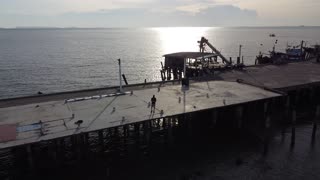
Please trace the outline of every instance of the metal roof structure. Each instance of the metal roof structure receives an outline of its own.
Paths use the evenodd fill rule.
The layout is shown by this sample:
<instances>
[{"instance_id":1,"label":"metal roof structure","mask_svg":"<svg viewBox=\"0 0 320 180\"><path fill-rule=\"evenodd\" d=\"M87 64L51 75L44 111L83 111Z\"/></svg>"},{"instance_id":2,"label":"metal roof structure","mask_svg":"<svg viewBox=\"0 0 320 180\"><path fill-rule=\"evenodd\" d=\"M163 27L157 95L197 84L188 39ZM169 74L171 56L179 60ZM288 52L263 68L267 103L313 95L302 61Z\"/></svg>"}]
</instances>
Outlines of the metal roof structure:
<instances>
[{"instance_id":1,"label":"metal roof structure","mask_svg":"<svg viewBox=\"0 0 320 180\"><path fill-rule=\"evenodd\" d=\"M240 104L260 100L278 97L282 95L276 93L264 90L260 88L235 82L217 81L208 81L210 82L192 83L187 91L179 85L174 85L155 88L142 89L122 94L98 94L94 96L62 100L56 100L52 99L51 101L0 108L0 149L39 142L53 139L115 127L159 118L175 116L187 113L212 109L226 106ZM150 99L154 94L157 100L155 113L150 113ZM79 124L80 120L83 123Z\"/></svg>"}]
</instances>

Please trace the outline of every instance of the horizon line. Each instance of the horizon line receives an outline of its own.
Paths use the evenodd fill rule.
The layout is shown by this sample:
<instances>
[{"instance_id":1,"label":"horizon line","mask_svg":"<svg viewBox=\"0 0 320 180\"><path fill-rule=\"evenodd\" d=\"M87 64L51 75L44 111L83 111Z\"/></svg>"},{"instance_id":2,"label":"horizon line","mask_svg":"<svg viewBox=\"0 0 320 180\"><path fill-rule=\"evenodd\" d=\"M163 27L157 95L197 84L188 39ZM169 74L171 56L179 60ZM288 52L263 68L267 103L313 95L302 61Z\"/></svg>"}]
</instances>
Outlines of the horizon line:
<instances>
[{"instance_id":1,"label":"horizon line","mask_svg":"<svg viewBox=\"0 0 320 180\"><path fill-rule=\"evenodd\" d=\"M267 26L261 25L263 26L206 26L208 27L204 26L155 26L135 27L72 27L74 26L68 27L58 27L52 26L54 27L46 26L28 26L4 27L0 27L0 29L14 30L15 29L40 29L129 29L148 28L288 28L297 27L295 28L301 27L299 28L308 27L320 27L320 25L293 25L273 26L265 25Z\"/></svg>"}]
</instances>

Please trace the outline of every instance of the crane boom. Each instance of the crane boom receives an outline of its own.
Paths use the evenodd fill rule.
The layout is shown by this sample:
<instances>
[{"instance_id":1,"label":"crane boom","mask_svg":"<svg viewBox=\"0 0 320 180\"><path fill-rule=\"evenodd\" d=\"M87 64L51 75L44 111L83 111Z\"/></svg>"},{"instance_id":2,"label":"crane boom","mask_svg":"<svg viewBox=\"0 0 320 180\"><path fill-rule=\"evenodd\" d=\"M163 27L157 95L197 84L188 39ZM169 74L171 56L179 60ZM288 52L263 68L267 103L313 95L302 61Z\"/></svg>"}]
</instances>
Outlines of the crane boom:
<instances>
[{"instance_id":1,"label":"crane boom","mask_svg":"<svg viewBox=\"0 0 320 180\"><path fill-rule=\"evenodd\" d=\"M222 60L222 61L229 65L233 64L226 58L222 55L220 51L219 51L210 43L209 42L205 37L202 37L200 41L197 42L200 43L200 52L204 52L205 50L205 45L208 45L214 53L215 52Z\"/></svg>"}]
</instances>

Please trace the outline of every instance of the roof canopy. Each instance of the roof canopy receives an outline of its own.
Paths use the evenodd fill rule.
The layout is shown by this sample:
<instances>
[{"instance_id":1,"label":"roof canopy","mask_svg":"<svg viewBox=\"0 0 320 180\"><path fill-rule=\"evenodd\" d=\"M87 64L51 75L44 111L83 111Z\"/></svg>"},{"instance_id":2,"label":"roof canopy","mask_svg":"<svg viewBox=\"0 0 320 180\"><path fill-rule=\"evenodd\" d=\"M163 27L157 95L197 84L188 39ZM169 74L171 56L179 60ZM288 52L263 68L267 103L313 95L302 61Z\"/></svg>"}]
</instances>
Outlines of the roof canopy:
<instances>
[{"instance_id":1,"label":"roof canopy","mask_svg":"<svg viewBox=\"0 0 320 180\"><path fill-rule=\"evenodd\" d=\"M209 53L195 52L179 52L175 53L169 54L164 55L164 57L173 58L184 58L182 59L189 58L196 59L204 57L213 57L217 56L217 55L213 53Z\"/></svg>"}]
</instances>

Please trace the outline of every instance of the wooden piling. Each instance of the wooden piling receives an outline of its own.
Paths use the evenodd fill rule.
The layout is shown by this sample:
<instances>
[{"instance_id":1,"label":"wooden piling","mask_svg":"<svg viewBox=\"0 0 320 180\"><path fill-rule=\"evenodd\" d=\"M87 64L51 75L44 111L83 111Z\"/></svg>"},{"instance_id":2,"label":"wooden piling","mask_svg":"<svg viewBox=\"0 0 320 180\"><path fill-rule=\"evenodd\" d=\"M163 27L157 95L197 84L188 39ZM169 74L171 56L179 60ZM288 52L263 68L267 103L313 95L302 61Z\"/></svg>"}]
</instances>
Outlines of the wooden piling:
<instances>
[{"instance_id":1,"label":"wooden piling","mask_svg":"<svg viewBox=\"0 0 320 180\"><path fill-rule=\"evenodd\" d=\"M118 138L119 136L119 127L114 127L113 130L114 130L114 134L113 135Z\"/></svg>"},{"instance_id":2,"label":"wooden piling","mask_svg":"<svg viewBox=\"0 0 320 180\"><path fill-rule=\"evenodd\" d=\"M104 141L103 132L101 129L99 132L98 130L99 143L101 150L101 155L104 151Z\"/></svg>"},{"instance_id":3,"label":"wooden piling","mask_svg":"<svg viewBox=\"0 0 320 180\"><path fill-rule=\"evenodd\" d=\"M211 111L212 113L212 127L215 128L217 123L218 117L218 111L216 110Z\"/></svg>"},{"instance_id":4,"label":"wooden piling","mask_svg":"<svg viewBox=\"0 0 320 180\"><path fill-rule=\"evenodd\" d=\"M84 158L87 159L89 158L89 152L88 154L89 148L89 133L85 133L84 135L83 133L83 148Z\"/></svg>"},{"instance_id":5,"label":"wooden piling","mask_svg":"<svg viewBox=\"0 0 320 180\"><path fill-rule=\"evenodd\" d=\"M192 134L192 113L188 113L190 114L186 115L186 120L185 118L187 125L188 136L190 136L191 138Z\"/></svg>"},{"instance_id":6,"label":"wooden piling","mask_svg":"<svg viewBox=\"0 0 320 180\"><path fill-rule=\"evenodd\" d=\"M236 114L237 124L237 128L240 129L242 128L243 118L243 106L238 106L236 109Z\"/></svg>"},{"instance_id":7,"label":"wooden piling","mask_svg":"<svg viewBox=\"0 0 320 180\"><path fill-rule=\"evenodd\" d=\"M171 80L171 69L169 67L167 70L167 80Z\"/></svg>"},{"instance_id":8,"label":"wooden piling","mask_svg":"<svg viewBox=\"0 0 320 180\"><path fill-rule=\"evenodd\" d=\"M61 156L61 147L62 149L61 144L61 139L59 138L60 139L56 139L54 140L56 155L56 159L55 160L57 163L58 166L60 164Z\"/></svg>"},{"instance_id":9,"label":"wooden piling","mask_svg":"<svg viewBox=\"0 0 320 180\"><path fill-rule=\"evenodd\" d=\"M312 140L315 140L317 128L317 122L320 116L320 106L319 104L316 108L316 110L313 122L313 129L312 136Z\"/></svg>"},{"instance_id":10,"label":"wooden piling","mask_svg":"<svg viewBox=\"0 0 320 180\"><path fill-rule=\"evenodd\" d=\"M267 155L269 151L270 135L271 120L269 115L268 114L265 120L265 131L264 146L264 155Z\"/></svg>"},{"instance_id":11,"label":"wooden piling","mask_svg":"<svg viewBox=\"0 0 320 180\"><path fill-rule=\"evenodd\" d=\"M151 142L151 133L152 129L151 131L152 126L151 125L151 121L145 121L143 125L144 125L144 131L143 129L145 138L147 144L150 144Z\"/></svg>"},{"instance_id":12,"label":"wooden piling","mask_svg":"<svg viewBox=\"0 0 320 180\"><path fill-rule=\"evenodd\" d=\"M241 64L240 63L240 57L237 57L237 65Z\"/></svg>"},{"instance_id":13,"label":"wooden piling","mask_svg":"<svg viewBox=\"0 0 320 180\"><path fill-rule=\"evenodd\" d=\"M309 95L308 100L309 104L313 104L313 106L316 99L315 98L315 88L310 87L309 90Z\"/></svg>"},{"instance_id":14,"label":"wooden piling","mask_svg":"<svg viewBox=\"0 0 320 180\"><path fill-rule=\"evenodd\" d=\"M53 142L49 145L49 150L48 148L49 155L52 159L55 165L59 164L58 163L58 159L57 158L58 152L57 139L51 141Z\"/></svg>"},{"instance_id":15,"label":"wooden piling","mask_svg":"<svg viewBox=\"0 0 320 180\"><path fill-rule=\"evenodd\" d=\"M296 118L296 110L293 110L292 113L292 130L291 143L291 147L293 147L295 143L295 132Z\"/></svg>"},{"instance_id":16,"label":"wooden piling","mask_svg":"<svg viewBox=\"0 0 320 180\"><path fill-rule=\"evenodd\" d=\"M269 104L270 103L266 102L264 104L264 111L263 115L264 121L264 147L263 154L266 155L268 154L269 148L270 133L271 121L270 116L270 112L269 108L270 110Z\"/></svg>"},{"instance_id":17,"label":"wooden piling","mask_svg":"<svg viewBox=\"0 0 320 180\"><path fill-rule=\"evenodd\" d=\"M162 71L163 75L164 81L166 80L166 71L164 70Z\"/></svg>"},{"instance_id":18,"label":"wooden piling","mask_svg":"<svg viewBox=\"0 0 320 180\"><path fill-rule=\"evenodd\" d=\"M294 105L296 108L299 107L300 103L299 104L300 101L301 96L300 98L301 95L301 90L299 89L298 88L295 92L295 100Z\"/></svg>"},{"instance_id":19,"label":"wooden piling","mask_svg":"<svg viewBox=\"0 0 320 180\"><path fill-rule=\"evenodd\" d=\"M82 140L82 134L76 134L78 135L74 135L75 148L77 160L81 160L82 158L82 150L83 146L81 145L83 145Z\"/></svg>"},{"instance_id":20,"label":"wooden piling","mask_svg":"<svg viewBox=\"0 0 320 180\"><path fill-rule=\"evenodd\" d=\"M282 115L281 130L282 137L284 138L286 130L286 125L290 122L291 122L290 118L291 112L290 104L291 100L290 102L290 97L291 96L287 95L284 101L285 101L284 104L285 105L284 112Z\"/></svg>"},{"instance_id":21,"label":"wooden piling","mask_svg":"<svg viewBox=\"0 0 320 180\"><path fill-rule=\"evenodd\" d=\"M31 144L27 145L26 146L26 150L28 158L26 159L28 159L28 163L30 171L31 173L35 168L35 167L33 155L32 148Z\"/></svg>"},{"instance_id":22,"label":"wooden piling","mask_svg":"<svg viewBox=\"0 0 320 180\"><path fill-rule=\"evenodd\" d=\"M135 123L134 125L134 129L135 135L137 140L139 140L140 136L140 123Z\"/></svg>"},{"instance_id":23,"label":"wooden piling","mask_svg":"<svg viewBox=\"0 0 320 180\"><path fill-rule=\"evenodd\" d=\"M168 144L171 145L172 145L173 141L172 128L172 124L173 118L168 118L167 121L168 119L167 124L167 135L168 139L167 137L168 141Z\"/></svg>"}]
</instances>

